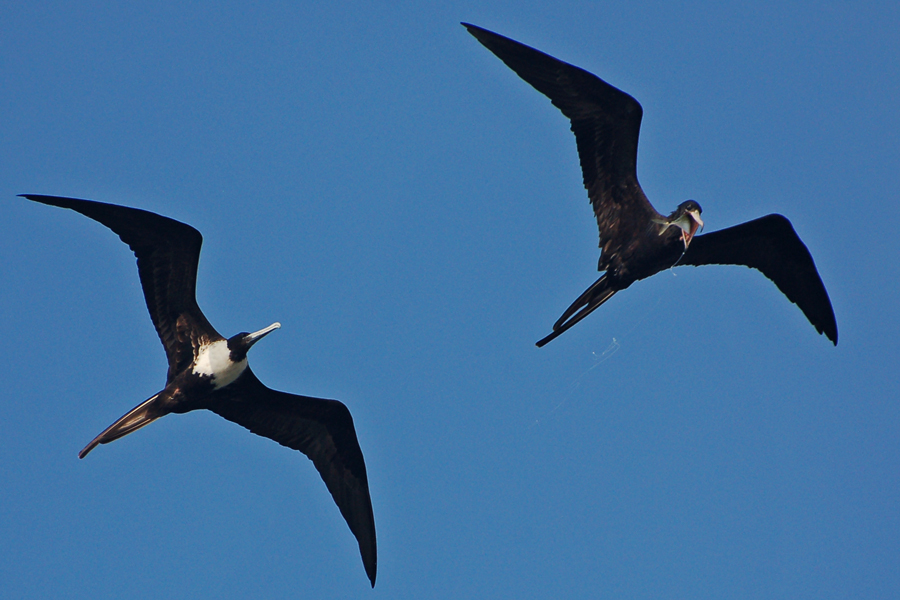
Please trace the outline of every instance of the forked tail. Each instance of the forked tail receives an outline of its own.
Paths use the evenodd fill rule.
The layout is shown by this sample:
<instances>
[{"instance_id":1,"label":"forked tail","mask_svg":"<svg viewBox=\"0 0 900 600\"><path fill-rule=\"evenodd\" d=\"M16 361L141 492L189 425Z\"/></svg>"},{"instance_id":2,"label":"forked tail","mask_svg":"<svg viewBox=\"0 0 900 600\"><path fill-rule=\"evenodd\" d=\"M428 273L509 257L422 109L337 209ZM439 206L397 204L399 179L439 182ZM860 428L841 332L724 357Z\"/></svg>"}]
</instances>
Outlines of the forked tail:
<instances>
[{"instance_id":1,"label":"forked tail","mask_svg":"<svg viewBox=\"0 0 900 600\"><path fill-rule=\"evenodd\" d=\"M557 337L584 318L614 295L618 290L610 288L606 281L606 274L604 274L578 297L562 315L553 326L553 332L536 343L537 347L542 347Z\"/></svg>"},{"instance_id":2,"label":"forked tail","mask_svg":"<svg viewBox=\"0 0 900 600\"><path fill-rule=\"evenodd\" d=\"M111 425L91 441L79 454L79 458L83 458L98 445L109 443L143 427L166 414L160 410L159 403L155 402L162 392L160 392L131 410Z\"/></svg>"}]
</instances>

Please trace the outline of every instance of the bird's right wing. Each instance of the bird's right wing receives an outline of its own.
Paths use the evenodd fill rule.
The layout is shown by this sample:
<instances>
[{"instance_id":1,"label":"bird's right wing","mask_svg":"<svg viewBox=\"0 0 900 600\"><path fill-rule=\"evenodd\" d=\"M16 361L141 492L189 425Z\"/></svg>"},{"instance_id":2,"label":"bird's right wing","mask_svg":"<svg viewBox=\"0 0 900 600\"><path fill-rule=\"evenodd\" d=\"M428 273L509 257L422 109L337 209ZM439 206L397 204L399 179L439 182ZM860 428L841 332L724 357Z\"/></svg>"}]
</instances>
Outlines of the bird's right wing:
<instances>
[{"instance_id":1,"label":"bird's right wing","mask_svg":"<svg viewBox=\"0 0 900 600\"><path fill-rule=\"evenodd\" d=\"M810 253L793 228L789 220L780 215L773 214L752 221L722 230L694 237L684 255L678 264L695 266L713 264L743 265L760 271L775 284L790 301L798 305L812 325L836 345L838 337L836 321L829 297Z\"/></svg>"},{"instance_id":2,"label":"bird's right wing","mask_svg":"<svg viewBox=\"0 0 900 600\"><path fill-rule=\"evenodd\" d=\"M375 524L369 491L365 464L350 412L344 404L338 401L306 397L272 390L261 383L248 367L238 380L212 394L209 409L223 417L244 427L256 434L273 440L282 445L302 452L314 463L339 509L357 540L366 572L373 586L375 581L377 561Z\"/></svg>"},{"instance_id":3,"label":"bird's right wing","mask_svg":"<svg viewBox=\"0 0 900 600\"><path fill-rule=\"evenodd\" d=\"M611 240L614 246L625 243L635 230L640 230L649 225L651 219L659 216L640 188L636 172L637 151L642 112L641 105L632 97L585 70L557 59L535 49L500 35L470 24L463 23L470 33L523 79L548 98L571 121L571 129L575 135L584 181L597 221L600 237L600 247L606 249Z\"/></svg>"},{"instance_id":4,"label":"bird's right wing","mask_svg":"<svg viewBox=\"0 0 900 600\"><path fill-rule=\"evenodd\" d=\"M184 223L144 210L93 201L60 197L28 194L23 197L37 202L73 210L101 223L117 234L132 250L136 256L140 279L148 311L166 352L169 365L168 380L191 364L201 341L193 338L199 333L215 339L221 338L199 309L195 294L197 272L202 236L196 229Z\"/></svg>"}]
</instances>

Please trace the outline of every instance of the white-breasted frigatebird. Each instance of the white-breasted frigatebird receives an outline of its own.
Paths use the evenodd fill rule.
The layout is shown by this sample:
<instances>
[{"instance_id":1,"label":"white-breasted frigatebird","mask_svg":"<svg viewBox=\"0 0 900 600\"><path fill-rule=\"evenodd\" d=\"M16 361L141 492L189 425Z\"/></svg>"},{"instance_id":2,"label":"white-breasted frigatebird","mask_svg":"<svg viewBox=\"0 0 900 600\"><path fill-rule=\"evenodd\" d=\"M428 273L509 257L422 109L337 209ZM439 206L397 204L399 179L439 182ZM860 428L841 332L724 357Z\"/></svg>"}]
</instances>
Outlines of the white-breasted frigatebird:
<instances>
[{"instance_id":1,"label":"white-breasted frigatebird","mask_svg":"<svg viewBox=\"0 0 900 600\"><path fill-rule=\"evenodd\" d=\"M227 339L216 331L198 307L195 294L198 263L203 238L192 226L145 210L73 198L25 194L24 198L49 205L71 209L103 224L117 234L134 252L147 307L169 361L165 388L124 415L95 438L78 454L81 459L99 444L110 443L170 413L183 413L204 408L285 446L302 452L312 461L357 540L367 576L374 587L377 565L376 534L364 460L349 409L339 401L314 398L272 390L261 383L248 366L247 353L252 345L280 326L279 322L253 333L239 333Z\"/></svg>"},{"instance_id":2,"label":"white-breasted frigatebird","mask_svg":"<svg viewBox=\"0 0 900 600\"><path fill-rule=\"evenodd\" d=\"M790 301L796 303L814 327L836 345L838 336L836 323L830 300L809 251L784 216L773 214L716 232L694 236L703 225L700 205L691 199L683 203L668 217L657 212L643 193L636 174L637 147L643 108L634 98L581 68L563 62L533 48L474 25L462 23L471 34L523 79L548 98L570 120L576 143L584 180L599 228L601 253L598 266L603 275L574 301L553 326L553 332L536 343L542 347L588 315L619 291L640 280L677 265L733 264L755 268L775 283Z\"/></svg>"}]
</instances>

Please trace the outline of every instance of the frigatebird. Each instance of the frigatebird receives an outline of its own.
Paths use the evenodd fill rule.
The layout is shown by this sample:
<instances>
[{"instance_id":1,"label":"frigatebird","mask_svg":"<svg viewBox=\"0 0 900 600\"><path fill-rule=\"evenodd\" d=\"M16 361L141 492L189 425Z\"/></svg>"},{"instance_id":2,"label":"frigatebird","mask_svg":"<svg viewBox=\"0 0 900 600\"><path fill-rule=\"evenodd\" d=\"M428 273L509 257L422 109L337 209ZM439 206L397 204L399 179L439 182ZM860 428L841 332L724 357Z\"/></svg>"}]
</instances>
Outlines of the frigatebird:
<instances>
[{"instance_id":1,"label":"frigatebird","mask_svg":"<svg viewBox=\"0 0 900 600\"><path fill-rule=\"evenodd\" d=\"M272 390L259 381L248 365L247 354L251 346L280 326L278 322L253 333L239 333L227 339L218 333L199 308L195 294L197 271L202 241L201 233L187 224L144 210L80 199L26 194L24 198L49 205L71 209L103 224L117 234L134 252L147 307L169 361L165 388L134 408L93 439L78 455L83 458L98 445L114 441L170 413L183 413L204 408L291 449L299 450L311 459L357 540L367 576L374 588L377 562L375 526L364 460L349 409L339 401L314 398Z\"/></svg>"},{"instance_id":2,"label":"frigatebird","mask_svg":"<svg viewBox=\"0 0 900 600\"><path fill-rule=\"evenodd\" d=\"M775 283L790 301L798 305L812 325L836 345L838 334L831 303L809 251L785 217L773 214L705 235L695 235L703 225L700 205L692 199L684 202L668 217L654 209L639 185L636 172L637 147L643 109L635 99L589 72L498 34L470 24L462 23L472 35L523 79L548 98L570 120L576 143L584 180L599 228L601 253L597 268L604 274L575 300L553 326L553 332L536 343L538 347L545 345L584 318L618 292L635 282L677 265L731 264L755 268Z\"/></svg>"}]
</instances>

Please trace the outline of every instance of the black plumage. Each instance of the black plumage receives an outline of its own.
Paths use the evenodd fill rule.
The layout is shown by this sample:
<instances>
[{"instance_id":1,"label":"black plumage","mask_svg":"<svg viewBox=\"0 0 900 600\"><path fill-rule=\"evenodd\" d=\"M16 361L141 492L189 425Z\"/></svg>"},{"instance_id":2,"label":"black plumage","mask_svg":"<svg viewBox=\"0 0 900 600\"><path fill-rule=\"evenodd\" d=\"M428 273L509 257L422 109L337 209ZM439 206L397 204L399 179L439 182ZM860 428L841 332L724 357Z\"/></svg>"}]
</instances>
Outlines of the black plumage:
<instances>
[{"instance_id":1,"label":"black plumage","mask_svg":"<svg viewBox=\"0 0 900 600\"><path fill-rule=\"evenodd\" d=\"M463 22L469 32L523 79L546 96L570 121L576 140L584 181L598 224L601 252L598 268L604 274L570 305L553 327L553 332L536 344L543 346L582 319L614 295L639 280L676 265L734 264L755 268L775 283L791 302L796 303L819 333L837 345L837 326L830 300L808 250L785 217L774 214L709 234L694 235L702 226L700 205L691 200L684 202L668 217L661 215L652 206L639 185L636 171L637 149L643 109L635 99L588 72L503 36Z\"/></svg>"},{"instance_id":2,"label":"black plumage","mask_svg":"<svg viewBox=\"0 0 900 600\"><path fill-rule=\"evenodd\" d=\"M314 398L271 390L260 382L246 363L247 352L254 343L281 325L276 323L254 334L240 333L227 340L216 331L203 314L196 301L195 288L202 235L192 226L143 210L85 200L39 195L23 195L28 199L45 204L71 209L99 222L118 234L136 255L140 280L148 310L167 355L168 369L165 388L130 411L90 442L78 455L81 459L99 444L111 442L138 429L167 414L207 409L260 435L304 453L314 464L357 540L367 576L374 587L377 565L376 534L364 460L349 410L339 401Z\"/></svg>"}]
</instances>

